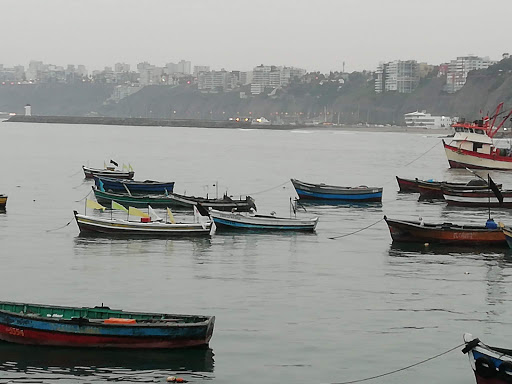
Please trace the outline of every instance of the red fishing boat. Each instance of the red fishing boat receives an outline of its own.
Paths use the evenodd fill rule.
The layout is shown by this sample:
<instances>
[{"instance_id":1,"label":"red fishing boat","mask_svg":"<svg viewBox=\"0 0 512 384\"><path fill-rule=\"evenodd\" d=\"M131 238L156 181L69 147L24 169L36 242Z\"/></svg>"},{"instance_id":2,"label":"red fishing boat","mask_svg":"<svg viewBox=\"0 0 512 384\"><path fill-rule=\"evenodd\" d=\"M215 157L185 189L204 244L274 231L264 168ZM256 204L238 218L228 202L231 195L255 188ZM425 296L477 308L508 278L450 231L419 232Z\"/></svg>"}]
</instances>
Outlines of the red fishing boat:
<instances>
[{"instance_id":1,"label":"red fishing boat","mask_svg":"<svg viewBox=\"0 0 512 384\"><path fill-rule=\"evenodd\" d=\"M402 192L406 193L415 192L419 192L418 189L418 178L412 179L401 178L397 176L396 175L396 179L399 187L399 191Z\"/></svg>"},{"instance_id":2,"label":"red fishing boat","mask_svg":"<svg viewBox=\"0 0 512 384\"><path fill-rule=\"evenodd\" d=\"M465 191L469 192L476 191L488 191L492 193L486 181L479 179L475 179L465 183L443 182L438 182L424 181L418 180L418 188L420 195L419 200L444 199L443 190L458 191ZM502 184L497 184L497 186L500 190L502 188Z\"/></svg>"},{"instance_id":3,"label":"red fishing boat","mask_svg":"<svg viewBox=\"0 0 512 384\"><path fill-rule=\"evenodd\" d=\"M425 223L421 220L417 221L396 220L387 218L385 215L384 218L389 228L391 236L394 242L423 243L437 243L459 245L469 245L474 244L507 246L506 239L501 227L496 224L492 219L488 220L485 225L477 225L467 224L461 225L449 223L445 223L433 224Z\"/></svg>"},{"instance_id":4,"label":"red fishing boat","mask_svg":"<svg viewBox=\"0 0 512 384\"><path fill-rule=\"evenodd\" d=\"M500 103L491 117L487 116L472 122L466 122L464 119L459 122L452 125L455 131L453 139L447 144L443 139L443 143L448 161L451 168L493 169L506 170L512 170L512 151L502 148L498 148L494 145L493 138L500 129L512 114L512 110L502 118L506 111L502 111L503 103ZM503 121L498 123L498 119Z\"/></svg>"}]
</instances>

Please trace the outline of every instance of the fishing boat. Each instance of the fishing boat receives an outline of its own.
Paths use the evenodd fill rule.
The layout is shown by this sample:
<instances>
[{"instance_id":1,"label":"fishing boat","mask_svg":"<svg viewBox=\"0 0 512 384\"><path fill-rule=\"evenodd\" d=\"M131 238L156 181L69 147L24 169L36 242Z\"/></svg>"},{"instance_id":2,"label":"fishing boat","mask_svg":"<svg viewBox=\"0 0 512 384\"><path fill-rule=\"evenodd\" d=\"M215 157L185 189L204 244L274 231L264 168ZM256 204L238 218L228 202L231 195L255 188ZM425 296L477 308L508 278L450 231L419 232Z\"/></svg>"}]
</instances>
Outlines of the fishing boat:
<instances>
[{"instance_id":1,"label":"fishing boat","mask_svg":"<svg viewBox=\"0 0 512 384\"><path fill-rule=\"evenodd\" d=\"M442 193L447 204L451 206L474 207L491 207L512 208L512 190L501 190L501 194L503 199L501 203L496 194L489 190L456 190L449 188L442 187Z\"/></svg>"},{"instance_id":2,"label":"fishing boat","mask_svg":"<svg viewBox=\"0 0 512 384\"><path fill-rule=\"evenodd\" d=\"M472 122L466 122L464 119L452 125L455 131L453 138L448 144L443 140L446 155L451 168L493 169L504 170L512 170L512 156L510 151L502 148L498 148L494 145L493 138L507 120L512 114L512 110L495 126L499 116L504 114L503 107L503 103L500 103L491 117L487 116Z\"/></svg>"},{"instance_id":3,"label":"fishing boat","mask_svg":"<svg viewBox=\"0 0 512 384\"><path fill-rule=\"evenodd\" d=\"M427 181L418 180L418 189L420 194L419 199L421 200L440 199L444 199L442 188L447 189L455 191L483 191L490 190L488 185L486 181L481 179L473 179L466 183L445 182ZM497 183L497 187L501 189L502 185Z\"/></svg>"},{"instance_id":4,"label":"fishing boat","mask_svg":"<svg viewBox=\"0 0 512 384\"><path fill-rule=\"evenodd\" d=\"M230 211L235 210L241 212L248 212L251 208L256 210L256 206L253 197L247 196L243 199L233 199L226 195L218 199L179 195L175 193L169 193L166 195L133 195L126 193L118 193L103 191L99 190L96 186L92 186L96 199L101 204L111 205L111 201L115 201L126 206L141 207L146 207L149 205L153 207L168 207L190 209L195 205L199 203L205 207L223 211Z\"/></svg>"},{"instance_id":5,"label":"fishing boat","mask_svg":"<svg viewBox=\"0 0 512 384\"><path fill-rule=\"evenodd\" d=\"M508 384L512 382L512 350L503 348L489 346L481 342L478 338L474 338L469 332L463 335L465 346L462 350L463 354L468 354L470 365L474 373L477 384Z\"/></svg>"},{"instance_id":6,"label":"fishing boat","mask_svg":"<svg viewBox=\"0 0 512 384\"><path fill-rule=\"evenodd\" d=\"M396 179L399 187L399 191L404 193L419 192L417 184L418 180L417 178L413 179L399 178L401 177L396 176Z\"/></svg>"},{"instance_id":7,"label":"fishing boat","mask_svg":"<svg viewBox=\"0 0 512 384\"><path fill-rule=\"evenodd\" d=\"M81 234L106 234L124 236L166 237L193 236L209 236L211 231L212 222L209 220L191 223L175 223L164 221L152 221L150 217L141 217L139 221L126 220L111 216L107 218L83 215L74 210L74 215Z\"/></svg>"},{"instance_id":8,"label":"fishing boat","mask_svg":"<svg viewBox=\"0 0 512 384\"><path fill-rule=\"evenodd\" d=\"M113 167L107 167L103 169L94 168L82 166L84 172L85 178L91 179L95 177L105 177L123 179L133 179L134 175L134 171L128 171L118 170Z\"/></svg>"},{"instance_id":9,"label":"fishing boat","mask_svg":"<svg viewBox=\"0 0 512 384\"><path fill-rule=\"evenodd\" d=\"M6 209L6 205L8 196L3 194L0 194L0 210L4 210Z\"/></svg>"},{"instance_id":10,"label":"fishing boat","mask_svg":"<svg viewBox=\"0 0 512 384\"><path fill-rule=\"evenodd\" d=\"M74 307L8 302L1 301L0 306L0 340L20 344L71 347L139 349L166 349L192 347L207 345L212 337L215 320L214 316L183 315L175 314L133 312L112 309L107 306L85 307Z\"/></svg>"},{"instance_id":11,"label":"fishing boat","mask_svg":"<svg viewBox=\"0 0 512 384\"><path fill-rule=\"evenodd\" d=\"M224 212L211 209L209 211L211 217L218 228L244 229L257 230L290 231L314 231L318 222L318 217L307 219L300 219L293 217L288 218L275 216L276 215L261 215L252 213Z\"/></svg>"},{"instance_id":12,"label":"fishing boat","mask_svg":"<svg viewBox=\"0 0 512 384\"><path fill-rule=\"evenodd\" d=\"M173 192L175 182L161 182L149 180L141 181L128 180L103 177L99 177L95 176L94 179L95 184L100 190L133 194L164 194Z\"/></svg>"},{"instance_id":13,"label":"fishing boat","mask_svg":"<svg viewBox=\"0 0 512 384\"><path fill-rule=\"evenodd\" d=\"M512 228L510 227L506 227L506 226L502 228L502 230L505 236L506 241L509 247L512 248Z\"/></svg>"},{"instance_id":14,"label":"fishing boat","mask_svg":"<svg viewBox=\"0 0 512 384\"><path fill-rule=\"evenodd\" d=\"M352 201L365 202L381 202L383 189L382 187L371 187L365 186L351 187L347 187L328 185L322 183L318 184L305 183L296 179L290 179L300 199L309 200Z\"/></svg>"},{"instance_id":15,"label":"fishing boat","mask_svg":"<svg viewBox=\"0 0 512 384\"><path fill-rule=\"evenodd\" d=\"M465 224L461 225L450 223L442 223L436 224L428 223L424 223L423 220L413 221L391 219L384 215L384 219L388 226L393 242L424 243L437 243L453 245L466 245L473 244L506 246L505 236L500 226L490 219L483 225Z\"/></svg>"}]
</instances>

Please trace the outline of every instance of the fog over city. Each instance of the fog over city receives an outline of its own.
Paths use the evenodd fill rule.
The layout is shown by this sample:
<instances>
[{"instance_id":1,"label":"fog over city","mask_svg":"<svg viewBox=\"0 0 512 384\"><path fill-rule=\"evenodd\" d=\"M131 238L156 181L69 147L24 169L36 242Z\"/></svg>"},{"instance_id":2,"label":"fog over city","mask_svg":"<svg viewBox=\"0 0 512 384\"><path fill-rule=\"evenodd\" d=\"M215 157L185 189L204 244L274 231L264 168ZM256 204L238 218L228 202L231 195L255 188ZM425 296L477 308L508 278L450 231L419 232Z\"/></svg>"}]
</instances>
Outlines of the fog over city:
<instances>
[{"instance_id":1,"label":"fog over city","mask_svg":"<svg viewBox=\"0 0 512 384\"><path fill-rule=\"evenodd\" d=\"M2 53L0 62L7 66L26 65L31 59L59 65L81 64L93 69L124 62L134 65L144 61L159 65L184 59L191 61L193 65L208 65L213 69L231 69L248 70L259 64L287 65L325 72L341 69L344 61L347 71L375 70L379 62L412 59L436 65L462 55L473 54L499 60L504 52L511 51L509 18L501 15L512 15L512 0L492 0L485 2L473 0L426 1L412 0L337 0L262 0L258 1L236 0L211 1L207 0L182 1L156 0L139 1L133 0L48 0L4 1L2 5L3 14L0 30L2 38Z\"/></svg>"}]
</instances>

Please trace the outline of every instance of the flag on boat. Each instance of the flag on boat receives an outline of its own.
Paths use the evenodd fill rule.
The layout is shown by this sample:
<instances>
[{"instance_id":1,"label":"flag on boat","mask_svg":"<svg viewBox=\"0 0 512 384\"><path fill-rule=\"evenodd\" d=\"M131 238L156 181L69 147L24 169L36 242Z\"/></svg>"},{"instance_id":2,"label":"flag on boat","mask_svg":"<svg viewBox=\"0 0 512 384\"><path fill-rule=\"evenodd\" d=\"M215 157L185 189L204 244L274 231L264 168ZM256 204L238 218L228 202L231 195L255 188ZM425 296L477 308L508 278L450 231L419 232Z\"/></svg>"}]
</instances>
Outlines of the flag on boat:
<instances>
[{"instance_id":1,"label":"flag on boat","mask_svg":"<svg viewBox=\"0 0 512 384\"><path fill-rule=\"evenodd\" d=\"M163 219L159 216L158 215L150 205L148 205L148 209L149 215L150 216L152 221L163 221Z\"/></svg>"},{"instance_id":2,"label":"flag on boat","mask_svg":"<svg viewBox=\"0 0 512 384\"><path fill-rule=\"evenodd\" d=\"M118 164L118 163L111 159L110 162L112 164L116 166L117 168Z\"/></svg>"},{"instance_id":3,"label":"flag on boat","mask_svg":"<svg viewBox=\"0 0 512 384\"><path fill-rule=\"evenodd\" d=\"M149 215L134 207L132 207L130 206L128 210L129 215L134 216L136 216L144 218L150 218L150 216Z\"/></svg>"},{"instance_id":4,"label":"flag on boat","mask_svg":"<svg viewBox=\"0 0 512 384\"><path fill-rule=\"evenodd\" d=\"M210 221L209 220L210 216L208 212L201 204L197 203L194 206L194 214L195 222L201 224L204 230L206 227L206 223Z\"/></svg>"},{"instance_id":5,"label":"flag on boat","mask_svg":"<svg viewBox=\"0 0 512 384\"><path fill-rule=\"evenodd\" d=\"M113 200L112 199L111 205L112 203L111 207L114 211L114 209L123 211L128 212L128 209L127 209L122 205L118 203Z\"/></svg>"},{"instance_id":6,"label":"flag on boat","mask_svg":"<svg viewBox=\"0 0 512 384\"><path fill-rule=\"evenodd\" d=\"M488 175L488 183L491 190L492 190L501 205L503 202L503 196L501 192L497 186L491 178L489 174Z\"/></svg>"},{"instance_id":7,"label":"flag on boat","mask_svg":"<svg viewBox=\"0 0 512 384\"><path fill-rule=\"evenodd\" d=\"M172 213L170 209L167 206L167 210L168 218L170 223L175 224L176 222Z\"/></svg>"},{"instance_id":8,"label":"flag on boat","mask_svg":"<svg viewBox=\"0 0 512 384\"><path fill-rule=\"evenodd\" d=\"M95 201L94 201L87 199L86 200L86 207L93 209L105 210L106 208Z\"/></svg>"},{"instance_id":9,"label":"flag on boat","mask_svg":"<svg viewBox=\"0 0 512 384\"><path fill-rule=\"evenodd\" d=\"M133 171L133 169L130 163L128 166L129 167L129 171Z\"/></svg>"},{"instance_id":10,"label":"flag on boat","mask_svg":"<svg viewBox=\"0 0 512 384\"><path fill-rule=\"evenodd\" d=\"M210 215L207 209L201 204L200 203L196 203L194 207L197 208L199 214L202 216L210 217Z\"/></svg>"}]
</instances>

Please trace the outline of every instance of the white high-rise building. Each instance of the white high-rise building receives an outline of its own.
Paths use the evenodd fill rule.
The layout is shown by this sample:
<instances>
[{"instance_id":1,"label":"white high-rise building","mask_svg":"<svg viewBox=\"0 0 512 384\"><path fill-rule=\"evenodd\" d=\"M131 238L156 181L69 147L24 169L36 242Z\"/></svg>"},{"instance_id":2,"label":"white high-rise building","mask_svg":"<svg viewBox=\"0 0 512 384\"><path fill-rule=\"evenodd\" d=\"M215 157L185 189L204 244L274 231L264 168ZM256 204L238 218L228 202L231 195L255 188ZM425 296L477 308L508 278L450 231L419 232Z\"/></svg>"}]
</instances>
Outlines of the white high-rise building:
<instances>
[{"instance_id":1,"label":"white high-rise building","mask_svg":"<svg viewBox=\"0 0 512 384\"><path fill-rule=\"evenodd\" d=\"M375 92L379 93L391 91L396 91L400 93L412 93L419 83L420 76L419 73L419 64L414 60L403 61L397 60L391 62L378 64L379 65L376 71L375 88Z\"/></svg>"},{"instance_id":2,"label":"white high-rise building","mask_svg":"<svg viewBox=\"0 0 512 384\"><path fill-rule=\"evenodd\" d=\"M487 57L482 58L474 55L470 55L466 56L461 56L456 59L451 61L448 65L448 68L446 76L446 82L444 90L449 93L454 93L461 89L465 84L469 72L473 70L484 69L495 63Z\"/></svg>"}]
</instances>

